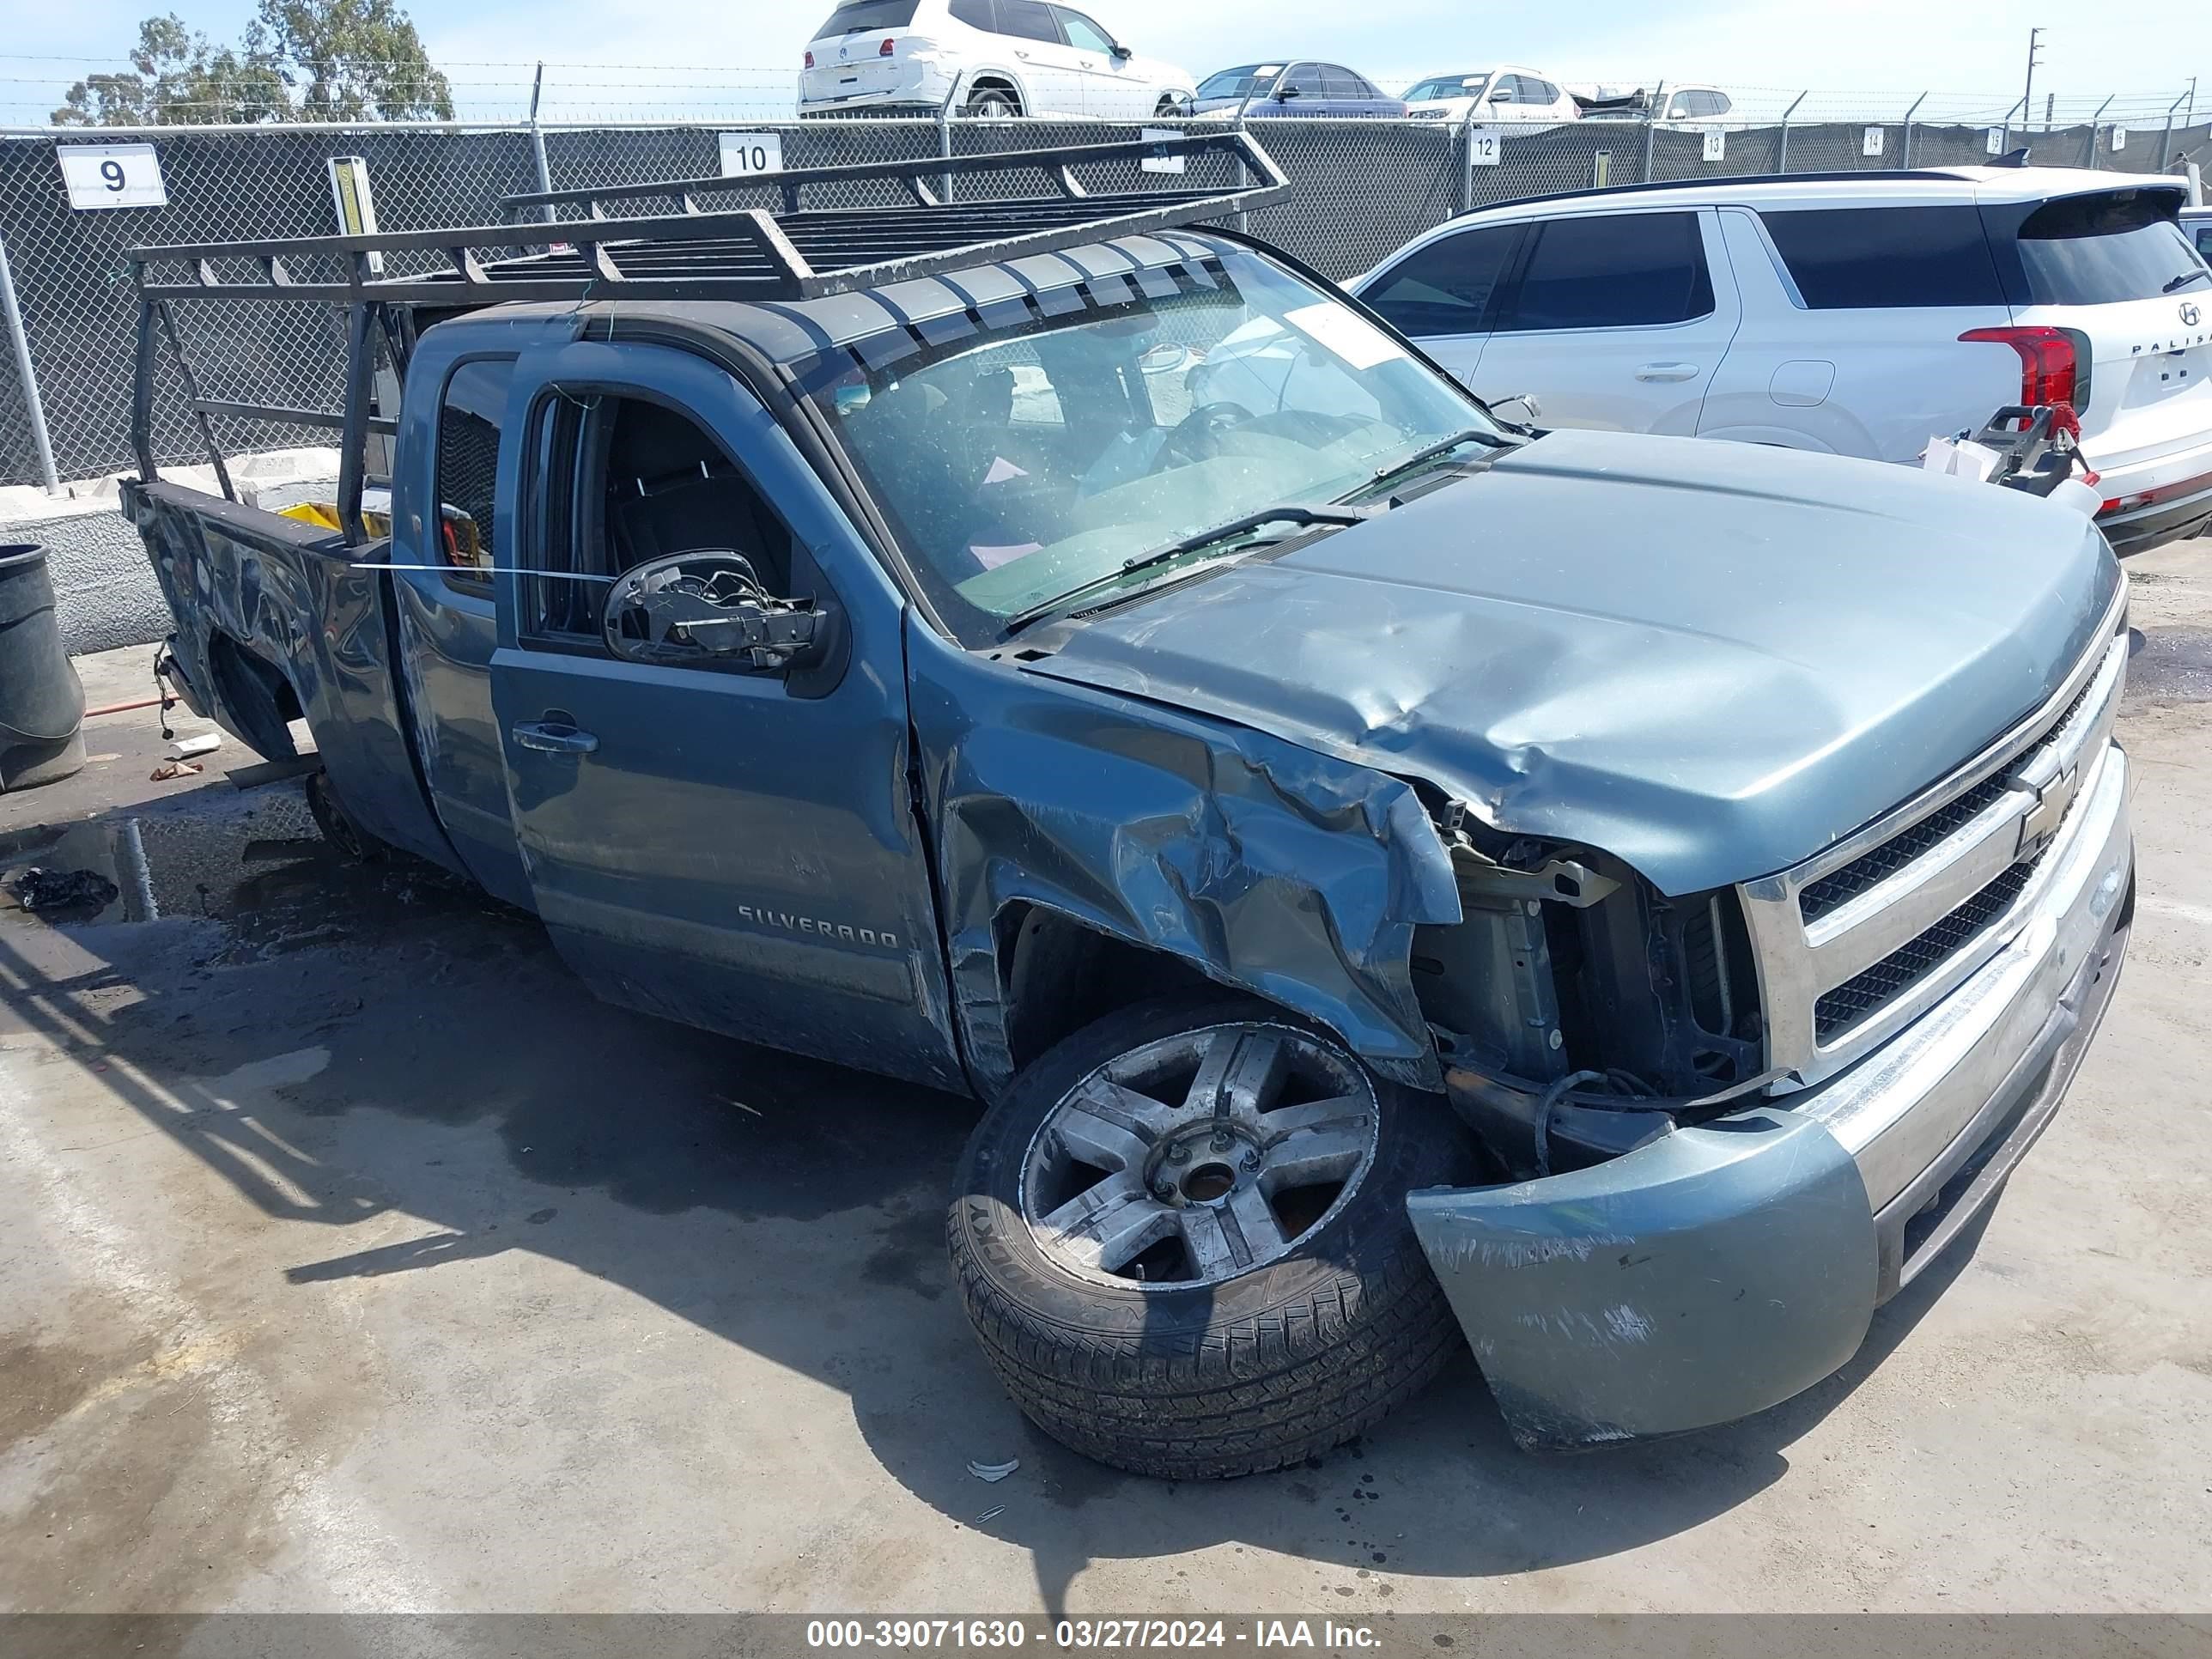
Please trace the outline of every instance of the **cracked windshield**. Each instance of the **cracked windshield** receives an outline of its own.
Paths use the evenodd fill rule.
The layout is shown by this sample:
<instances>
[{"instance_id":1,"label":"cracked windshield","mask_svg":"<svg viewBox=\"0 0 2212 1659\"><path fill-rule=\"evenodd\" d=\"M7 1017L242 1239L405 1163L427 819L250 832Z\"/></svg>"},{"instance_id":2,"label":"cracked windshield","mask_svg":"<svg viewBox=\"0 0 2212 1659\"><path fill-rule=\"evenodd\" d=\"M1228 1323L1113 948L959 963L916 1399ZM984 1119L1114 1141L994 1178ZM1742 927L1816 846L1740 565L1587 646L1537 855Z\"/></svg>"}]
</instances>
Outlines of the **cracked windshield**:
<instances>
[{"instance_id":1,"label":"cracked windshield","mask_svg":"<svg viewBox=\"0 0 2212 1659\"><path fill-rule=\"evenodd\" d=\"M885 509L902 546L956 626L984 633L1172 544L1275 505L1315 506L1358 495L1380 470L1468 428L1492 429L1468 399L1349 307L1254 257L1145 275L1154 295L1089 304L1049 317L1022 300L984 309L982 327L921 357L848 372L816 392ZM1269 528L1259 526L1131 575L1131 585L1182 570ZM1115 582L1084 601L1103 603L1128 590ZM1133 295L1133 278L1103 283Z\"/></svg>"}]
</instances>

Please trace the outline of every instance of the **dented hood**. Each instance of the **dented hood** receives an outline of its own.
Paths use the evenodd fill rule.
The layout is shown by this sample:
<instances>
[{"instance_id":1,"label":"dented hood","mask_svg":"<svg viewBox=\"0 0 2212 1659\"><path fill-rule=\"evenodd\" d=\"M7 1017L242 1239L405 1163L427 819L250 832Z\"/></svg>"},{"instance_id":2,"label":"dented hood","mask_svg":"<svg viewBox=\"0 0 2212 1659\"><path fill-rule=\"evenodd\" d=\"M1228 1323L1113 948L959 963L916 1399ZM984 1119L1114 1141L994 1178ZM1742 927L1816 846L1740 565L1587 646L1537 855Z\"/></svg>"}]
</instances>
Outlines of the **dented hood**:
<instances>
[{"instance_id":1,"label":"dented hood","mask_svg":"<svg viewBox=\"0 0 2212 1659\"><path fill-rule=\"evenodd\" d=\"M1504 830L1591 844L1626 859L1666 892L1686 893L1766 874L1797 862L1960 764L2053 692L2093 639L2121 576L2104 539L2076 515L2018 493L1888 465L1708 441L1562 430L1462 482L1277 558L1261 556L1083 625L1030 671L1198 709L1395 773L1429 780Z\"/></svg>"}]
</instances>

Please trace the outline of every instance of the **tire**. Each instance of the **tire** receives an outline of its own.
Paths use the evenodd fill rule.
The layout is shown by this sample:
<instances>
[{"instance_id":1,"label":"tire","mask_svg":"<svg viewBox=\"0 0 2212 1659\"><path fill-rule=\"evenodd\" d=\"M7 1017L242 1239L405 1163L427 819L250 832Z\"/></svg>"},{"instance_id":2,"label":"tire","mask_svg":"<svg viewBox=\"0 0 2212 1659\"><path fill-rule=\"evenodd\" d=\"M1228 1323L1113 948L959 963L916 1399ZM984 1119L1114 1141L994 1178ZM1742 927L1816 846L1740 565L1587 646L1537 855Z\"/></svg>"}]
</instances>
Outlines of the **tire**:
<instances>
[{"instance_id":1,"label":"tire","mask_svg":"<svg viewBox=\"0 0 2212 1659\"><path fill-rule=\"evenodd\" d=\"M972 94L965 106L966 116L977 118L1007 118L1018 117L1022 112L1018 100L1012 92L998 88L984 88Z\"/></svg>"},{"instance_id":2,"label":"tire","mask_svg":"<svg viewBox=\"0 0 2212 1659\"><path fill-rule=\"evenodd\" d=\"M348 815L332 791L326 771L316 770L306 778L303 789L310 812L326 842L347 860L365 863L378 862L383 856L384 844L367 833Z\"/></svg>"},{"instance_id":3,"label":"tire","mask_svg":"<svg viewBox=\"0 0 2212 1659\"><path fill-rule=\"evenodd\" d=\"M1185 100L1172 95L1166 95L1158 100L1155 112L1155 118L1181 118L1187 113Z\"/></svg>"},{"instance_id":4,"label":"tire","mask_svg":"<svg viewBox=\"0 0 2212 1659\"><path fill-rule=\"evenodd\" d=\"M989 1364L1024 1413L1061 1443L1117 1468L1173 1480L1225 1478L1283 1467L1341 1445L1420 1391L1462 1345L1461 1334L1403 1210L1408 1190L1464 1179L1471 1164L1465 1135L1440 1100L1378 1079L1325 1031L1255 1000L1236 997L1200 1005L1161 1000L1121 1010L1066 1039L1029 1067L976 1128L967 1150L948 1224L949 1249L964 1303ZM1357 1140L1369 1150L1332 1199L1326 1185L1261 1199L1273 1207L1285 1249L1201 1283L1197 1249L1173 1232L1115 1272L1084 1265L1094 1240L1030 1218L1036 1210L1064 1216L1053 1159L1075 1166L1074 1191L1097 1171L1073 1152L1096 1121L1063 1104L1111 1065L1126 1073L1164 1045L1254 1039L1296 1048L1299 1064L1337 1068L1362 1086L1315 1109L1324 1113L1371 1098L1372 1130L1320 1122L1308 1133L1334 1148ZM1164 1161L1204 1127L1175 1128L1146 1143L1142 1162L1122 1169L1137 1184L1115 1215L1131 1215L1161 1190L1136 1168L1173 1175ZM1189 1183L1243 1157L1261 1159L1255 1186L1282 1162L1300 1164L1286 1131L1270 1152L1238 1141L1222 1163L1179 1165ZM1175 1225L1211 1236L1204 1209L1249 1209L1242 1176L1237 1192L1209 1204L1178 1194ZM1299 1232L1292 1203L1328 1206Z\"/></svg>"}]
</instances>

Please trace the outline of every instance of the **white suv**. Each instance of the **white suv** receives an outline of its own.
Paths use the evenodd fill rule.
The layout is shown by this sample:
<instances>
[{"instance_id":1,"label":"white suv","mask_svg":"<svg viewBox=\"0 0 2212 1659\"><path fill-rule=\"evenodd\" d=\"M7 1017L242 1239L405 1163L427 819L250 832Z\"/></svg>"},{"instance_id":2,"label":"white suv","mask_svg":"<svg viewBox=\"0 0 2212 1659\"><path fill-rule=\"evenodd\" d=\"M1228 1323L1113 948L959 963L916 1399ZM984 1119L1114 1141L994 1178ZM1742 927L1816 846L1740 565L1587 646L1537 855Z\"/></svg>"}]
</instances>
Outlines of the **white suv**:
<instances>
[{"instance_id":1,"label":"white suv","mask_svg":"<svg viewBox=\"0 0 2212 1659\"><path fill-rule=\"evenodd\" d=\"M1347 286L1486 399L1534 394L1545 424L1714 436L1898 462L1913 460L1933 436L1979 426L2001 405L2070 402L2079 413L2084 454L2101 476L2100 526L2119 551L2135 551L2194 532L2212 518L2212 271L2177 224L2183 190L2173 179L2059 169L1965 168L1634 187L1516 202L1463 216L1425 234Z\"/></svg>"},{"instance_id":2,"label":"white suv","mask_svg":"<svg viewBox=\"0 0 2212 1659\"><path fill-rule=\"evenodd\" d=\"M1473 118L1481 125L1565 124L1579 118L1577 101L1557 82L1531 70L1509 64L1495 70L1431 76L1413 85L1404 94L1411 118L1463 122Z\"/></svg>"},{"instance_id":3,"label":"white suv","mask_svg":"<svg viewBox=\"0 0 2212 1659\"><path fill-rule=\"evenodd\" d=\"M1036 0L846 0L823 22L805 54L798 100L800 117L906 110L937 112L958 84L959 112L975 116L1043 115L1127 120L1180 113L1190 104L1195 82L1178 66L1138 57L1091 17L1071 8Z\"/></svg>"}]
</instances>

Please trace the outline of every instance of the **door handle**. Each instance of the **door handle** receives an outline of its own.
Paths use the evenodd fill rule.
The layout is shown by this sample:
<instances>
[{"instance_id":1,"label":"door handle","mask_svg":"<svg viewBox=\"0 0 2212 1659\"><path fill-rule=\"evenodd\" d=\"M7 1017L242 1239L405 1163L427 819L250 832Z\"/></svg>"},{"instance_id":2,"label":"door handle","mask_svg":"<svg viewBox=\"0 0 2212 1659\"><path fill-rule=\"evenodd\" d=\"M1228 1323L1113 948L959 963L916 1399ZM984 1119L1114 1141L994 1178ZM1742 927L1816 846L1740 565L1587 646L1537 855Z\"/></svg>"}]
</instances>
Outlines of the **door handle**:
<instances>
[{"instance_id":1,"label":"door handle","mask_svg":"<svg viewBox=\"0 0 2212 1659\"><path fill-rule=\"evenodd\" d=\"M542 721L516 724L510 732L520 747L546 753L579 755L592 753L599 746L596 736L560 721Z\"/></svg>"},{"instance_id":2,"label":"door handle","mask_svg":"<svg viewBox=\"0 0 2212 1659\"><path fill-rule=\"evenodd\" d=\"M1030 54L1027 50L1016 49L1013 55L1025 61L1030 58Z\"/></svg>"},{"instance_id":3,"label":"door handle","mask_svg":"<svg viewBox=\"0 0 2212 1659\"><path fill-rule=\"evenodd\" d=\"M1635 371L1635 380L1646 382L1674 382L1690 380L1703 373L1698 365L1681 362L1660 362L1643 365Z\"/></svg>"}]
</instances>

